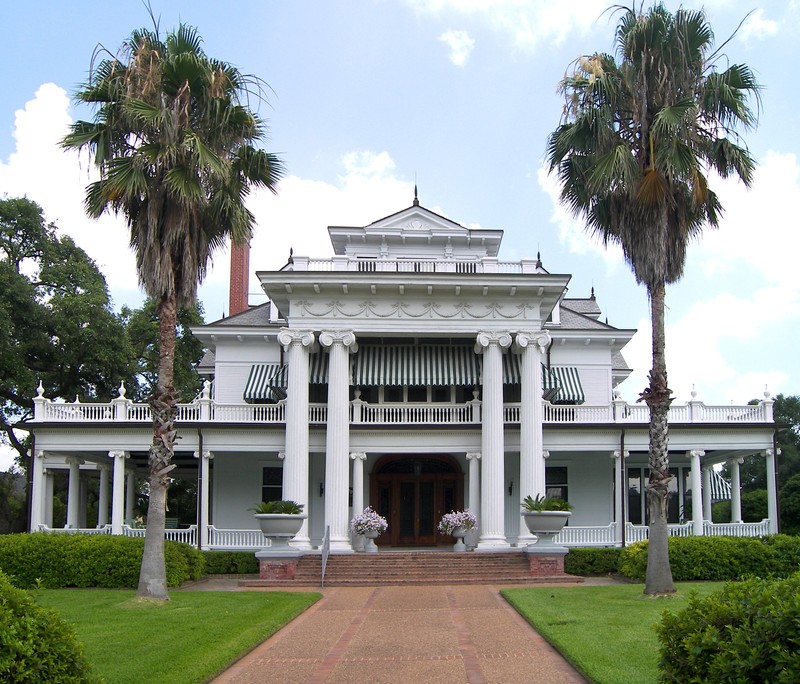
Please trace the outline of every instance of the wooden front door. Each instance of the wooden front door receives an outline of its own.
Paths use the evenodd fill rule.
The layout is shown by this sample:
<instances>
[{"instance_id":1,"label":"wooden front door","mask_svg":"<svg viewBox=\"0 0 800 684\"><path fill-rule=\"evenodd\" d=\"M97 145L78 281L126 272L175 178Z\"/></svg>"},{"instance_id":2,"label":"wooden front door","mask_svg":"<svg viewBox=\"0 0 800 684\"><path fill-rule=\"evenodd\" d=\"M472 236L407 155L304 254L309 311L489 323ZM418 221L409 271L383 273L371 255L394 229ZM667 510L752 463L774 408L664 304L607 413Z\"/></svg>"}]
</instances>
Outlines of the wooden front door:
<instances>
[{"instance_id":1,"label":"wooden front door","mask_svg":"<svg viewBox=\"0 0 800 684\"><path fill-rule=\"evenodd\" d=\"M394 546L432 546L453 542L451 537L439 533L438 524L444 513L463 508L463 474L451 471L458 465L449 459L409 457L376 464L376 471L383 465L383 472L372 473L372 498L379 513L387 519L389 527L386 533L378 542Z\"/></svg>"}]
</instances>

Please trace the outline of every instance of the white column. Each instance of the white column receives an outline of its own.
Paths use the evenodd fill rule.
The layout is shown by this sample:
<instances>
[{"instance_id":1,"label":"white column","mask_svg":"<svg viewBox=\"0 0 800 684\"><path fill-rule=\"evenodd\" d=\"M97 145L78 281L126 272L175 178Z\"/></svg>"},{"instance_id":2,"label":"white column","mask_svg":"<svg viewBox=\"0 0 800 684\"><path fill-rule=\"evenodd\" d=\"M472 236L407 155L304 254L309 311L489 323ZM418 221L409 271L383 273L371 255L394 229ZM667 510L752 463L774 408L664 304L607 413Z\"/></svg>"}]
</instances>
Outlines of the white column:
<instances>
[{"instance_id":1,"label":"white column","mask_svg":"<svg viewBox=\"0 0 800 684\"><path fill-rule=\"evenodd\" d=\"M355 515L361 512L365 508L364 499L364 463L366 459L366 453L362 452L353 452L349 455L353 462L352 475L353 499L352 514ZM359 551L363 551L364 537L360 535L353 535L352 542L355 550Z\"/></svg>"},{"instance_id":2,"label":"white column","mask_svg":"<svg viewBox=\"0 0 800 684\"><path fill-rule=\"evenodd\" d=\"M37 531L40 524L45 524L45 472L44 468L45 454L44 450L38 450L33 454L32 465L33 470L32 477L32 487L31 510L30 531Z\"/></svg>"},{"instance_id":3,"label":"white column","mask_svg":"<svg viewBox=\"0 0 800 684\"><path fill-rule=\"evenodd\" d=\"M742 523L741 504L741 493L740 470L740 466L743 462L743 458L734 458L727 461L731 476L731 523Z\"/></svg>"},{"instance_id":4,"label":"white column","mask_svg":"<svg viewBox=\"0 0 800 684\"><path fill-rule=\"evenodd\" d=\"M109 451L109 456L113 462L112 495L112 513L111 517L112 531L112 535L121 535L123 531L124 513L125 473L125 461L128 455L125 451Z\"/></svg>"},{"instance_id":5,"label":"white column","mask_svg":"<svg viewBox=\"0 0 800 684\"><path fill-rule=\"evenodd\" d=\"M214 457L213 453L209 451L204 451L201 456L200 452L196 451L193 456L199 459L200 475L199 507L200 512L197 523L199 530L199 541L201 550L207 549L209 541L210 497L210 462Z\"/></svg>"},{"instance_id":6,"label":"white column","mask_svg":"<svg viewBox=\"0 0 800 684\"><path fill-rule=\"evenodd\" d=\"M308 398L309 372L308 354L315 341L313 331L283 328L278 334L278 341L287 353L288 373L288 382L286 406L285 457L283 467L283 499L294 501L304 506L304 512L308 513L309 499L309 402ZM308 532L308 519L306 519L297 535L292 539L291 546L296 548L311 549L311 545Z\"/></svg>"},{"instance_id":7,"label":"white column","mask_svg":"<svg viewBox=\"0 0 800 684\"><path fill-rule=\"evenodd\" d=\"M469 464L469 481L467 509L476 515L478 519L478 524L477 528L468 532L465 538L465 542L469 548L475 548L478 540L481 527L480 492L480 466L481 452L470 452L466 454L466 458Z\"/></svg>"},{"instance_id":8,"label":"white column","mask_svg":"<svg viewBox=\"0 0 800 684\"><path fill-rule=\"evenodd\" d=\"M776 475L776 465L775 450L771 448L764 451L766 462L766 479L768 499L769 529L770 534L778 534L778 511L777 498Z\"/></svg>"},{"instance_id":9,"label":"white column","mask_svg":"<svg viewBox=\"0 0 800 684\"><path fill-rule=\"evenodd\" d=\"M626 489L624 485L625 479L624 480L625 460L629 454L627 450L622 453L618 450L614 450L611 455L614 471L615 492L614 501L615 541L616 545L622 545L624 536L625 519L624 514L624 498L626 494Z\"/></svg>"},{"instance_id":10,"label":"white column","mask_svg":"<svg viewBox=\"0 0 800 684\"><path fill-rule=\"evenodd\" d=\"M505 458L502 383L502 351L511 345L511 335L505 332L485 331L477 335L475 351L483 354L482 387L483 391L482 412L482 434L481 447L482 459L481 496L481 534L478 544L478 550L488 550L509 547L505 534L504 503L504 464Z\"/></svg>"},{"instance_id":11,"label":"white column","mask_svg":"<svg viewBox=\"0 0 800 684\"><path fill-rule=\"evenodd\" d=\"M349 353L357 351L356 337L352 331L335 330L322 332L319 337L320 343L329 350L329 365L326 444L325 499L325 524L330 527L330 547L332 552L344 553L352 551L348 532L349 474L348 461L349 453Z\"/></svg>"},{"instance_id":12,"label":"white column","mask_svg":"<svg viewBox=\"0 0 800 684\"><path fill-rule=\"evenodd\" d=\"M703 505L703 520L712 523L712 501L711 478L713 466L706 466L702 468Z\"/></svg>"},{"instance_id":13,"label":"white column","mask_svg":"<svg viewBox=\"0 0 800 684\"><path fill-rule=\"evenodd\" d=\"M44 524L51 529L53 528L53 508L54 486L54 475L53 471L49 469L45 469L45 482L44 505Z\"/></svg>"},{"instance_id":14,"label":"white column","mask_svg":"<svg viewBox=\"0 0 800 684\"><path fill-rule=\"evenodd\" d=\"M99 485L98 508L97 527L101 528L108 524L109 490L109 466L102 463L99 467Z\"/></svg>"},{"instance_id":15,"label":"white column","mask_svg":"<svg viewBox=\"0 0 800 684\"><path fill-rule=\"evenodd\" d=\"M127 470L126 475L125 504L125 519L131 522L134 518L134 510L136 498L135 479L135 472L132 470Z\"/></svg>"},{"instance_id":16,"label":"white column","mask_svg":"<svg viewBox=\"0 0 800 684\"><path fill-rule=\"evenodd\" d=\"M81 459L71 456L65 459L69 466L67 513L66 527L72 529L79 529L79 522L80 470Z\"/></svg>"},{"instance_id":17,"label":"white column","mask_svg":"<svg viewBox=\"0 0 800 684\"><path fill-rule=\"evenodd\" d=\"M692 532L694 536L703 536L702 486L702 476L701 472L700 457L706 453L701 450L694 450L689 452L691 460L692 503Z\"/></svg>"},{"instance_id":18,"label":"white column","mask_svg":"<svg viewBox=\"0 0 800 684\"><path fill-rule=\"evenodd\" d=\"M546 330L534 333L526 332L517 333L515 341L515 349L521 353L521 404L520 427L520 477L518 498L523 499L528 495L534 497L545 494L545 466L542 454L543 446L543 434L542 375L541 358L552 340ZM536 537L529 533L522 517L522 511L520 506L520 513L518 546L534 543Z\"/></svg>"}]
</instances>

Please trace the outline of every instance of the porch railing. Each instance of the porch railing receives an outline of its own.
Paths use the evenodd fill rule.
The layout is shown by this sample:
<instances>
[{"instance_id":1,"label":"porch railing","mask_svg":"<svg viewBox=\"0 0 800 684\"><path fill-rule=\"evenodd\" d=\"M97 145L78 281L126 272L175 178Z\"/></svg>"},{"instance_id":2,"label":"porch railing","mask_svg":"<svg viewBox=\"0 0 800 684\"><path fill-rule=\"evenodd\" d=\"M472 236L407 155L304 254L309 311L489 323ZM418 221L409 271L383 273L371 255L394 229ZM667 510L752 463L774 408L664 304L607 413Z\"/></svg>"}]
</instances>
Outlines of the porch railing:
<instances>
[{"instance_id":1,"label":"porch railing","mask_svg":"<svg viewBox=\"0 0 800 684\"><path fill-rule=\"evenodd\" d=\"M554 537L554 543L566 546L584 547L595 546L602 547L615 545L615 525L612 523L605 526L565 526L560 533Z\"/></svg>"}]
</instances>

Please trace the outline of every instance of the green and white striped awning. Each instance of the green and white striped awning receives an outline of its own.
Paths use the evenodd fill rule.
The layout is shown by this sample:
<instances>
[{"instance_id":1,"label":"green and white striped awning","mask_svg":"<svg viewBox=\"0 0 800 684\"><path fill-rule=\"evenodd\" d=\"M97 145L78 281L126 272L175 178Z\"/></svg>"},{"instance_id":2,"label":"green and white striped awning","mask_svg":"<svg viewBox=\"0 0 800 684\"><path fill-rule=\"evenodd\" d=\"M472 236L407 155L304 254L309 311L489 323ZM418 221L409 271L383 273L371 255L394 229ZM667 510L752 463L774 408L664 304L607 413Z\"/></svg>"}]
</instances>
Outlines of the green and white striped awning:
<instances>
[{"instance_id":1,"label":"green and white striped awning","mask_svg":"<svg viewBox=\"0 0 800 684\"><path fill-rule=\"evenodd\" d=\"M558 388L558 393L556 397L550 401L555 404L584 404L585 398L577 368L573 367L551 367L551 372L555 378Z\"/></svg>"},{"instance_id":2,"label":"green and white striped awning","mask_svg":"<svg viewBox=\"0 0 800 684\"><path fill-rule=\"evenodd\" d=\"M328 380L329 354L322 351L313 352L309 357L309 384L327 384Z\"/></svg>"},{"instance_id":3,"label":"green and white striped awning","mask_svg":"<svg viewBox=\"0 0 800 684\"><path fill-rule=\"evenodd\" d=\"M503 355L503 384L520 384L522 376L521 367L521 358L519 354L507 353ZM556 378L544 364L541 364L542 374L542 385L543 399L551 401L557 396L559 388Z\"/></svg>"},{"instance_id":4,"label":"green and white striped awning","mask_svg":"<svg viewBox=\"0 0 800 684\"><path fill-rule=\"evenodd\" d=\"M272 363L268 364L252 364L243 395L245 401L249 403L268 401L277 401L286 397L286 392L288 376L288 369L286 365Z\"/></svg>"},{"instance_id":5,"label":"green and white striped awning","mask_svg":"<svg viewBox=\"0 0 800 684\"><path fill-rule=\"evenodd\" d=\"M377 385L392 386L451 386L470 386L478 384L478 359L472 347L444 345L394 345L368 346L361 346L353 361L352 379L355 386L373 386Z\"/></svg>"}]
</instances>

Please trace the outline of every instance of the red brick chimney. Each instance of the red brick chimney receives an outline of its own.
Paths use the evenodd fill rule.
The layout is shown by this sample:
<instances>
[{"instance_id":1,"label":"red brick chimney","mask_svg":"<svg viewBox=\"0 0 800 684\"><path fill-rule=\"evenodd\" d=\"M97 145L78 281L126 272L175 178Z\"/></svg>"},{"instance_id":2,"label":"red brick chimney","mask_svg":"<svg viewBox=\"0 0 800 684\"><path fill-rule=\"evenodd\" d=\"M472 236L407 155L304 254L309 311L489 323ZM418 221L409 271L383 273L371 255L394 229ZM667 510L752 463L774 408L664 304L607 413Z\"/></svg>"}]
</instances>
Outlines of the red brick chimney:
<instances>
[{"instance_id":1,"label":"red brick chimney","mask_svg":"<svg viewBox=\"0 0 800 684\"><path fill-rule=\"evenodd\" d=\"M229 315L234 315L248 309L249 260L249 254L250 248L249 243L238 245L232 243L231 250L230 277L229 300Z\"/></svg>"}]
</instances>

